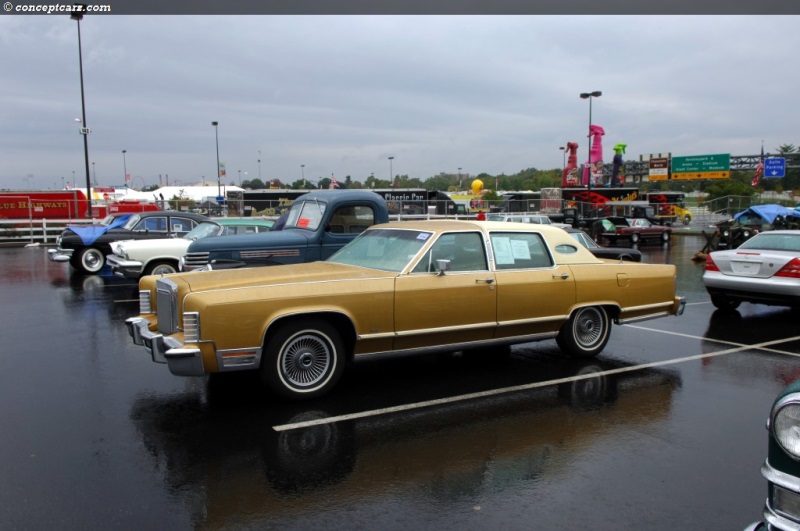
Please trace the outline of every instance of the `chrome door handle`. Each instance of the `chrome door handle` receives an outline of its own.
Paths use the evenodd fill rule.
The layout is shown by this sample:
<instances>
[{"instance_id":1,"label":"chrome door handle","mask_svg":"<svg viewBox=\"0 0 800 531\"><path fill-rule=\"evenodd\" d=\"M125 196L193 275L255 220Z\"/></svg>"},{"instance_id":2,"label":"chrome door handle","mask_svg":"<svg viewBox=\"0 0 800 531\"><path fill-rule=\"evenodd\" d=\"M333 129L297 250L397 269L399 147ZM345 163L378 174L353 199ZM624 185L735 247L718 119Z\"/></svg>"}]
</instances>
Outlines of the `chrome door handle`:
<instances>
[{"instance_id":1,"label":"chrome door handle","mask_svg":"<svg viewBox=\"0 0 800 531\"><path fill-rule=\"evenodd\" d=\"M557 279L563 279L565 280L569 278L569 275L565 273L563 273L559 275L552 275L552 278Z\"/></svg>"},{"instance_id":2,"label":"chrome door handle","mask_svg":"<svg viewBox=\"0 0 800 531\"><path fill-rule=\"evenodd\" d=\"M484 279L476 279L476 283L479 283L484 282L488 284L492 284L493 283L495 279L493 278L488 278Z\"/></svg>"}]
</instances>

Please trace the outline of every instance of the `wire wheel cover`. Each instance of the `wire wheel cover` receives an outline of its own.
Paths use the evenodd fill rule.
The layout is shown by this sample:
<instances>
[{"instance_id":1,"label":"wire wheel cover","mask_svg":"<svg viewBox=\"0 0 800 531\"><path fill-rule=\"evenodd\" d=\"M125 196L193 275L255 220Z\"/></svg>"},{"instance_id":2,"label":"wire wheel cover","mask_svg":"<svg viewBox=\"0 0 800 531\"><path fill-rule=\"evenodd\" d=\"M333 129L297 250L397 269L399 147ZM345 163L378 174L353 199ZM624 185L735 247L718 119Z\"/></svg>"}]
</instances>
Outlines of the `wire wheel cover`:
<instances>
[{"instance_id":1,"label":"wire wheel cover","mask_svg":"<svg viewBox=\"0 0 800 531\"><path fill-rule=\"evenodd\" d=\"M332 361L332 353L330 344L318 335L311 333L304 333L294 337L286 344L281 357L281 370L287 382L298 387L306 387L315 385L327 375Z\"/></svg>"},{"instance_id":2,"label":"wire wheel cover","mask_svg":"<svg viewBox=\"0 0 800 531\"><path fill-rule=\"evenodd\" d=\"M574 327L575 339L577 343L584 347L590 347L602 339L605 333L603 317L598 311L592 308L581 310L581 314L577 316Z\"/></svg>"}]
</instances>

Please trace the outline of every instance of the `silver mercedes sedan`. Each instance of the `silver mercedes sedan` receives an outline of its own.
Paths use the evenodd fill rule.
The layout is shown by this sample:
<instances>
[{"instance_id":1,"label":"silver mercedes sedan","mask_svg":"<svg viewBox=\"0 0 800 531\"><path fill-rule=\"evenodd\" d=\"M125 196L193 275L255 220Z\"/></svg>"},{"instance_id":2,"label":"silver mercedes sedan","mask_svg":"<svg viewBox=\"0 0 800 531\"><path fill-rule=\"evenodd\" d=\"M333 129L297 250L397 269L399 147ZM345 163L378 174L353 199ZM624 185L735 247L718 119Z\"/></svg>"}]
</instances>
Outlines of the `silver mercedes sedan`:
<instances>
[{"instance_id":1,"label":"silver mercedes sedan","mask_svg":"<svg viewBox=\"0 0 800 531\"><path fill-rule=\"evenodd\" d=\"M742 244L736 249L716 251L707 255L703 281L715 307L724 310L735 310L742 302L746 302L790 307L800 309L800 230L774 230L760 233Z\"/></svg>"}]
</instances>

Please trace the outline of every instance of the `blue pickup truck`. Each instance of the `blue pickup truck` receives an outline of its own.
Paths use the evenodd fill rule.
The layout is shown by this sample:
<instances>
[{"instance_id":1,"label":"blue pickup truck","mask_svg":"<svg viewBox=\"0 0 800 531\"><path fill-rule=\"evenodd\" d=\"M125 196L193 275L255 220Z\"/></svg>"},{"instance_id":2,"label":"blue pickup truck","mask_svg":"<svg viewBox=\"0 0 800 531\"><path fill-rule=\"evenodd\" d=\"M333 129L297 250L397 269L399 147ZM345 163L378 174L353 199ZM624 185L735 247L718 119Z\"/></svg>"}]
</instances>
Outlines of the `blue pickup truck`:
<instances>
[{"instance_id":1,"label":"blue pickup truck","mask_svg":"<svg viewBox=\"0 0 800 531\"><path fill-rule=\"evenodd\" d=\"M309 262L325 259L349 242L371 225L388 222L389 218L387 206L384 199L374 192L358 190L321 190L302 195L292 202L283 230L218 238L198 239L190 245L180 263L181 271L204 269L223 269Z\"/></svg>"}]
</instances>

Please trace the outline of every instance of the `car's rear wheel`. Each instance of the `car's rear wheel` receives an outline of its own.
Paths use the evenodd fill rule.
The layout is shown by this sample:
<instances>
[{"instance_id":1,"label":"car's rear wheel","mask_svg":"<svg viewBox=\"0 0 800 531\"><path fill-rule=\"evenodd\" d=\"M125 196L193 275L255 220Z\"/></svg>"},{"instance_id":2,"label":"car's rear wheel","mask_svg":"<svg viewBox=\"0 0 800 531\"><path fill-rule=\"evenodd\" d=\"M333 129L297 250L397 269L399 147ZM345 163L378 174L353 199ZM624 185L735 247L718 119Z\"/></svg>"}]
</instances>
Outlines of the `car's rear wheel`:
<instances>
[{"instance_id":1,"label":"car's rear wheel","mask_svg":"<svg viewBox=\"0 0 800 531\"><path fill-rule=\"evenodd\" d=\"M94 247L87 247L79 251L77 261L73 266L77 265L76 269L78 269L85 273L92 274L97 274L102 269L105 264L105 256L100 250Z\"/></svg>"},{"instance_id":2,"label":"car's rear wheel","mask_svg":"<svg viewBox=\"0 0 800 531\"><path fill-rule=\"evenodd\" d=\"M639 234L637 233L632 233L630 237L631 243L636 244L640 241L641 238Z\"/></svg>"},{"instance_id":3,"label":"car's rear wheel","mask_svg":"<svg viewBox=\"0 0 800 531\"><path fill-rule=\"evenodd\" d=\"M148 265L144 273L146 275L157 275L177 273L178 269L177 264L173 262L169 261L159 261Z\"/></svg>"},{"instance_id":4,"label":"car's rear wheel","mask_svg":"<svg viewBox=\"0 0 800 531\"><path fill-rule=\"evenodd\" d=\"M314 398L326 394L337 383L343 371L345 359L343 342L339 334L332 325L322 319L302 319L285 324L266 341L264 356L261 363L261 377L274 393L292 399Z\"/></svg>"},{"instance_id":5,"label":"car's rear wheel","mask_svg":"<svg viewBox=\"0 0 800 531\"><path fill-rule=\"evenodd\" d=\"M733 311L737 309L740 305L740 301L732 300L722 295L711 295L711 301L714 306L718 309L726 311Z\"/></svg>"},{"instance_id":6,"label":"car's rear wheel","mask_svg":"<svg viewBox=\"0 0 800 531\"><path fill-rule=\"evenodd\" d=\"M580 308L574 312L563 326L556 337L559 347L567 354L578 357L593 357L603 350L610 336L611 323L607 312L602 306Z\"/></svg>"},{"instance_id":7,"label":"car's rear wheel","mask_svg":"<svg viewBox=\"0 0 800 531\"><path fill-rule=\"evenodd\" d=\"M662 242L666 243L670 241L671 237L671 233L668 231L664 231L663 233L662 231L661 238Z\"/></svg>"}]
</instances>

